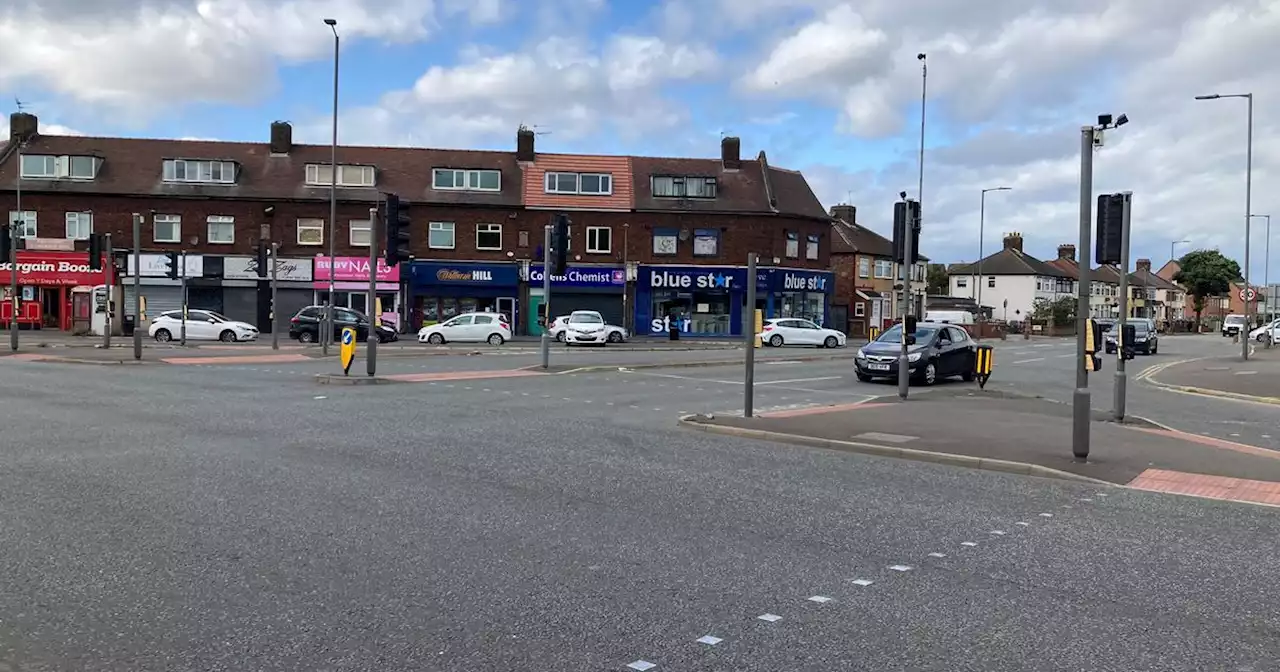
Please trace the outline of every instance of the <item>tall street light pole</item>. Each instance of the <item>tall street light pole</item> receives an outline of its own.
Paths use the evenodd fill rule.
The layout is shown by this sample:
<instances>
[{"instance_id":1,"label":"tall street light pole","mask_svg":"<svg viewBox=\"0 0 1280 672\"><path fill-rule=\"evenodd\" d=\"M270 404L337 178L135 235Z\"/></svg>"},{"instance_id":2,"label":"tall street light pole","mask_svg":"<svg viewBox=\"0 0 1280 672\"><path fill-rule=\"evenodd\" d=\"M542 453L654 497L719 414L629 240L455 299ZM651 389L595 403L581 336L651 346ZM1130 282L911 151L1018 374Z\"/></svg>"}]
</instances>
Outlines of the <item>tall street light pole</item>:
<instances>
[{"instance_id":1,"label":"tall street light pole","mask_svg":"<svg viewBox=\"0 0 1280 672\"><path fill-rule=\"evenodd\" d=\"M913 222L907 221L905 228L902 270L902 286L903 306L901 328L902 337L898 365L899 398L906 399L909 393L910 379L907 324L909 316L913 314L912 276L916 261L912 255L914 230L922 225L920 221ZM926 104L927 98L927 66L925 53L919 53L917 57L922 66L921 111L920 140L918 160L918 182L917 197L919 220L923 218L922 196L924 168ZM908 207L906 216L910 217L910 208Z\"/></svg>"},{"instance_id":2,"label":"tall street light pole","mask_svg":"<svg viewBox=\"0 0 1280 672\"><path fill-rule=\"evenodd\" d=\"M1195 96L1196 100L1215 100L1229 98L1244 98L1247 102L1247 135L1246 158L1245 221L1244 275L1245 295L1243 300L1245 321L1246 325L1250 325L1250 309L1249 292L1251 288L1250 279L1250 264L1251 212L1252 147L1253 125L1253 93L1241 93L1239 94L1214 94ZM1249 339L1245 337L1241 339L1242 353L1242 360L1248 361L1250 346ZM1247 328L1244 333L1247 337Z\"/></svg>"},{"instance_id":3,"label":"tall street light pole","mask_svg":"<svg viewBox=\"0 0 1280 672\"><path fill-rule=\"evenodd\" d=\"M328 298L326 302L324 323L321 336L322 354L327 356L329 344L333 336L333 309L335 298L335 268L336 264L335 251L337 205L337 159L339 88L339 55L340 39L336 29L337 21L333 19L324 19L324 23L330 27L334 37L333 50L333 91L330 164L331 172L330 199L330 212L328 230L328 251L329 261Z\"/></svg>"},{"instance_id":4,"label":"tall street light pole","mask_svg":"<svg viewBox=\"0 0 1280 672\"><path fill-rule=\"evenodd\" d=\"M985 312L983 311L982 296L984 247L985 235L985 197L988 192L999 191L1007 191L1013 188L1006 186L981 189L980 216L979 249L977 267L977 301L980 313L979 316L979 323L985 321Z\"/></svg>"},{"instance_id":5,"label":"tall street light pole","mask_svg":"<svg viewBox=\"0 0 1280 672\"><path fill-rule=\"evenodd\" d=\"M1275 314L1274 304L1269 280L1269 263L1270 226L1271 216L1268 214L1259 214L1257 215L1251 215L1251 218L1260 218L1265 219L1264 264L1264 305L1269 317Z\"/></svg>"},{"instance_id":6,"label":"tall street light pole","mask_svg":"<svg viewBox=\"0 0 1280 672\"><path fill-rule=\"evenodd\" d=\"M1182 244L1188 244L1192 241L1185 239L1179 240L1171 241L1170 246L1170 261L1174 261L1176 259L1175 250L1176 246Z\"/></svg>"}]
</instances>

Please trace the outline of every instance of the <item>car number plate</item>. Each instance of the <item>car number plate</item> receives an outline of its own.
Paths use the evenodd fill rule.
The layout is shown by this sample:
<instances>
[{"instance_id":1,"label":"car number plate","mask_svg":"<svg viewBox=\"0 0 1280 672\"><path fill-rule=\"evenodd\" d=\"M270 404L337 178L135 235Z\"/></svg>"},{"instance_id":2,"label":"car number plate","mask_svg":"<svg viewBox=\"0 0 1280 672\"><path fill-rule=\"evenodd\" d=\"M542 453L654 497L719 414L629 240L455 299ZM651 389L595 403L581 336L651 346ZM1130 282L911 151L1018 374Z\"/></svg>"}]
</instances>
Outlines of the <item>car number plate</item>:
<instances>
[{"instance_id":1,"label":"car number plate","mask_svg":"<svg viewBox=\"0 0 1280 672\"><path fill-rule=\"evenodd\" d=\"M875 371L887 371L891 368L889 364L877 364L873 363L868 365L868 369Z\"/></svg>"}]
</instances>

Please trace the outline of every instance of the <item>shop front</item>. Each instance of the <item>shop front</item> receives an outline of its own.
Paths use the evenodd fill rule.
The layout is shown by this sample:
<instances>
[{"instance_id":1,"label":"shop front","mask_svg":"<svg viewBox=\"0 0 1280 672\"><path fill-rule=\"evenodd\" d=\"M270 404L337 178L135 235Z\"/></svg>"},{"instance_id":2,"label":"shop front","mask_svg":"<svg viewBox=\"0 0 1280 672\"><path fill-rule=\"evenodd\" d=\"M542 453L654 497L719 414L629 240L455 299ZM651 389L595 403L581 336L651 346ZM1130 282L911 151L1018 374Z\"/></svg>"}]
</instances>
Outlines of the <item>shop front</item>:
<instances>
[{"instance_id":1,"label":"shop front","mask_svg":"<svg viewBox=\"0 0 1280 672\"><path fill-rule=\"evenodd\" d=\"M626 305L625 301L626 273L622 267L605 266L570 265L563 276L553 275L551 279L552 292L551 305L552 318L568 314L576 310L590 310L600 312L606 322L620 326L625 324ZM529 267L529 299L524 321L529 335L540 335L543 329L539 324L539 307L543 305L544 265L532 263Z\"/></svg>"},{"instance_id":2,"label":"shop front","mask_svg":"<svg viewBox=\"0 0 1280 672\"><path fill-rule=\"evenodd\" d=\"M130 276L137 274L139 279L139 287L143 300L143 316L139 323L150 320L164 312L181 310L184 302L182 280L168 278L168 257L163 254L141 254L136 269L132 254L128 258L128 271ZM222 312L221 292L217 285L217 280L205 281L205 256L196 254L180 255L178 273L187 279L188 284L186 301L189 308ZM127 315L134 315L134 288L131 280L123 284L125 305L124 309Z\"/></svg>"},{"instance_id":3,"label":"shop front","mask_svg":"<svg viewBox=\"0 0 1280 672\"><path fill-rule=\"evenodd\" d=\"M419 262L409 264L409 293L412 310L411 323L414 330L469 312L496 312L505 314L515 324L519 323L518 307L520 267L511 263Z\"/></svg>"},{"instance_id":4,"label":"shop front","mask_svg":"<svg viewBox=\"0 0 1280 672\"><path fill-rule=\"evenodd\" d=\"M266 278L259 278L257 257L224 257L223 262L222 287L223 297L223 314L231 319L244 321L257 326L262 334L271 333L272 318L270 270ZM309 258L281 258L275 261L276 289L282 327L286 327L287 320L303 308L311 304L315 296L313 268L313 260Z\"/></svg>"},{"instance_id":5,"label":"shop front","mask_svg":"<svg viewBox=\"0 0 1280 672\"><path fill-rule=\"evenodd\" d=\"M785 318L799 318L809 320L821 326L826 326L831 295L834 289L834 277L832 272L800 269L772 268L767 271L769 278L769 293L765 308L766 319ZM843 330L845 325L836 325L832 328Z\"/></svg>"},{"instance_id":6,"label":"shop front","mask_svg":"<svg viewBox=\"0 0 1280 672\"><path fill-rule=\"evenodd\" d=\"M107 284L110 263L104 263L101 270L90 270L86 253L58 251L18 251L17 263L18 279L17 305L19 328L39 328L71 330L73 317L72 304L72 289L78 286L92 287ZM0 282L4 282L0 295L4 298L0 315L1 328L8 328L15 307L9 284L13 267L7 260L0 264Z\"/></svg>"},{"instance_id":7,"label":"shop front","mask_svg":"<svg viewBox=\"0 0 1280 672\"><path fill-rule=\"evenodd\" d=\"M328 256L318 255L315 259L313 276L314 304L321 305L329 300L329 281L331 268L334 282L333 305L348 308L368 315L373 307L367 306L367 296L370 273L370 263L367 257L337 257L334 264ZM388 267L383 259L379 258L375 269L376 295L382 311L382 323L401 328L401 281L400 266Z\"/></svg>"},{"instance_id":8,"label":"shop front","mask_svg":"<svg viewBox=\"0 0 1280 672\"><path fill-rule=\"evenodd\" d=\"M642 266L637 268L635 311L636 335L666 336L672 324L677 325L683 336L725 338L742 335L742 315L746 297L747 269L743 267L721 266ZM757 308L764 310L768 300L768 276L764 270L757 270Z\"/></svg>"}]
</instances>

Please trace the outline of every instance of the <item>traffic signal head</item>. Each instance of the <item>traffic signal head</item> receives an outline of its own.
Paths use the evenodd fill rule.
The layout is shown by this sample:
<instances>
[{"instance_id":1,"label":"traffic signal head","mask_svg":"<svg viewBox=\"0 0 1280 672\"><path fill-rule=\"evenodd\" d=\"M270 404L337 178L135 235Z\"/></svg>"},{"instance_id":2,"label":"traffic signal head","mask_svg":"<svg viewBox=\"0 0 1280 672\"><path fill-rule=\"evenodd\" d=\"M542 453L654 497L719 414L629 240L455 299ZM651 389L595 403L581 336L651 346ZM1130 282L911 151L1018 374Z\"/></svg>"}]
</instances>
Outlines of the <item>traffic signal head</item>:
<instances>
[{"instance_id":1,"label":"traffic signal head","mask_svg":"<svg viewBox=\"0 0 1280 672\"><path fill-rule=\"evenodd\" d=\"M171 251L165 253L167 267L165 275L171 279L178 279L180 275L179 254Z\"/></svg>"},{"instance_id":2,"label":"traffic signal head","mask_svg":"<svg viewBox=\"0 0 1280 672\"><path fill-rule=\"evenodd\" d=\"M1085 352L1091 354L1098 352L1103 347L1104 339L1102 324L1094 319L1091 318L1086 320L1086 334Z\"/></svg>"},{"instance_id":3,"label":"traffic signal head","mask_svg":"<svg viewBox=\"0 0 1280 672\"><path fill-rule=\"evenodd\" d=\"M893 245L894 262L912 265L919 257L919 243L921 227L921 209L919 201L907 199L895 203L894 210ZM911 248L909 258L904 256L908 225L912 234Z\"/></svg>"},{"instance_id":4,"label":"traffic signal head","mask_svg":"<svg viewBox=\"0 0 1280 672\"><path fill-rule=\"evenodd\" d=\"M1095 262L1100 265L1118 264L1122 262L1122 241L1126 194L1102 194L1097 198Z\"/></svg>"},{"instance_id":5,"label":"traffic signal head","mask_svg":"<svg viewBox=\"0 0 1280 672\"><path fill-rule=\"evenodd\" d=\"M561 213L555 216L552 232L552 249L550 255L550 268L545 271L554 276L563 276L567 269L567 259L570 236L569 229L571 222L567 214Z\"/></svg>"},{"instance_id":6,"label":"traffic signal head","mask_svg":"<svg viewBox=\"0 0 1280 672\"><path fill-rule=\"evenodd\" d=\"M91 270L101 270L102 266L103 240L102 234L96 233L90 233L88 240L88 265Z\"/></svg>"},{"instance_id":7,"label":"traffic signal head","mask_svg":"<svg viewBox=\"0 0 1280 672\"><path fill-rule=\"evenodd\" d=\"M905 337L907 345L916 345L917 318L914 315L906 315L904 322Z\"/></svg>"},{"instance_id":8,"label":"traffic signal head","mask_svg":"<svg viewBox=\"0 0 1280 672\"><path fill-rule=\"evenodd\" d=\"M385 233L384 250L384 257L386 264L390 267L396 267L399 263L410 261L412 257L411 248L411 223L408 203L400 199L397 194L385 194L379 215L383 224Z\"/></svg>"}]
</instances>

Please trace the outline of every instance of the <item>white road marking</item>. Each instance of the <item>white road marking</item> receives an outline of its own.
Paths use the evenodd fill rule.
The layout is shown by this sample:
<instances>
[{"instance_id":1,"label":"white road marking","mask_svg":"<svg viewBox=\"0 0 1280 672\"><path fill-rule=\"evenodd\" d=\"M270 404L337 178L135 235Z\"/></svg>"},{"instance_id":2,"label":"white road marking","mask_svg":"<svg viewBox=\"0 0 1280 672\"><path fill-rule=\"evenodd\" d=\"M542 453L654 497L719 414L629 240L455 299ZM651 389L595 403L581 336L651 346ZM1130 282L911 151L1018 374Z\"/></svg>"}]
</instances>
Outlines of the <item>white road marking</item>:
<instances>
[{"instance_id":1,"label":"white road marking","mask_svg":"<svg viewBox=\"0 0 1280 672\"><path fill-rule=\"evenodd\" d=\"M762 620L770 623L782 620L782 617L771 613L765 613L765 614L758 616L758 620Z\"/></svg>"},{"instance_id":2,"label":"white road marking","mask_svg":"<svg viewBox=\"0 0 1280 672\"><path fill-rule=\"evenodd\" d=\"M887 568L894 571L905 572L910 571L913 569L911 566L898 564L900 565L892 565Z\"/></svg>"},{"instance_id":3,"label":"white road marking","mask_svg":"<svg viewBox=\"0 0 1280 672\"><path fill-rule=\"evenodd\" d=\"M723 639L710 635L706 635L696 640L697 643L713 646L723 641Z\"/></svg>"},{"instance_id":4,"label":"white road marking","mask_svg":"<svg viewBox=\"0 0 1280 672\"><path fill-rule=\"evenodd\" d=\"M1085 502L1091 502L1094 500L1090 498L1080 498L1080 500L1078 501Z\"/></svg>"},{"instance_id":5,"label":"white road marking","mask_svg":"<svg viewBox=\"0 0 1280 672\"><path fill-rule=\"evenodd\" d=\"M1005 531L1001 530L992 530L991 529L990 534L995 535L1005 535L1006 533Z\"/></svg>"},{"instance_id":6,"label":"white road marking","mask_svg":"<svg viewBox=\"0 0 1280 672\"><path fill-rule=\"evenodd\" d=\"M1030 526L1030 522L1020 521L1019 521L1014 524L1021 526Z\"/></svg>"},{"instance_id":7,"label":"white road marking","mask_svg":"<svg viewBox=\"0 0 1280 672\"><path fill-rule=\"evenodd\" d=\"M816 603L823 604L832 601L832 598L824 596L816 595L808 598L808 600Z\"/></svg>"},{"instance_id":8,"label":"white road marking","mask_svg":"<svg viewBox=\"0 0 1280 672\"><path fill-rule=\"evenodd\" d=\"M961 543L962 546L975 547L978 545L977 542L967 541Z\"/></svg>"},{"instance_id":9,"label":"white road marking","mask_svg":"<svg viewBox=\"0 0 1280 672\"><path fill-rule=\"evenodd\" d=\"M1015 361L1010 364L1020 364L1031 363L1035 362L1044 361L1045 358L1041 357L1042 358L1033 358Z\"/></svg>"},{"instance_id":10,"label":"white road marking","mask_svg":"<svg viewBox=\"0 0 1280 672\"><path fill-rule=\"evenodd\" d=\"M1239 371L1234 373L1234 375L1253 375L1257 374L1257 371Z\"/></svg>"},{"instance_id":11,"label":"white road marking","mask_svg":"<svg viewBox=\"0 0 1280 672\"><path fill-rule=\"evenodd\" d=\"M850 581L855 585L865 587L873 584L874 582L873 580L863 579L854 579Z\"/></svg>"},{"instance_id":12,"label":"white road marking","mask_svg":"<svg viewBox=\"0 0 1280 672\"><path fill-rule=\"evenodd\" d=\"M868 432L856 435L855 434L854 439L863 439L893 443L906 443L918 439L919 437L904 435L876 432Z\"/></svg>"},{"instance_id":13,"label":"white road marking","mask_svg":"<svg viewBox=\"0 0 1280 672\"><path fill-rule=\"evenodd\" d=\"M761 382L756 382L756 385L776 385L794 383L803 383L830 380L835 380L842 379L844 376L826 376L824 377L802 378L778 380Z\"/></svg>"},{"instance_id":14,"label":"white road marking","mask_svg":"<svg viewBox=\"0 0 1280 672\"><path fill-rule=\"evenodd\" d=\"M625 667L635 670L639 672L644 672L658 667L654 664L644 660L637 660L629 664Z\"/></svg>"},{"instance_id":15,"label":"white road marking","mask_svg":"<svg viewBox=\"0 0 1280 672\"><path fill-rule=\"evenodd\" d=\"M320 400L327 399L327 396L315 396L314 399L316 400Z\"/></svg>"},{"instance_id":16,"label":"white road marking","mask_svg":"<svg viewBox=\"0 0 1280 672\"><path fill-rule=\"evenodd\" d=\"M929 557L939 558L943 558L946 557L946 554L937 552L933 552L928 554Z\"/></svg>"},{"instance_id":17,"label":"white road marking","mask_svg":"<svg viewBox=\"0 0 1280 672\"><path fill-rule=\"evenodd\" d=\"M1071 354L1058 355L1057 358L1071 358L1077 356L1073 353L1069 353Z\"/></svg>"},{"instance_id":18,"label":"white road marking","mask_svg":"<svg viewBox=\"0 0 1280 672\"><path fill-rule=\"evenodd\" d=\"M1049 518L1053 517L1054 514L1050 513L1040 513L1039 516Z\"/></svg>"}]
</instances>

